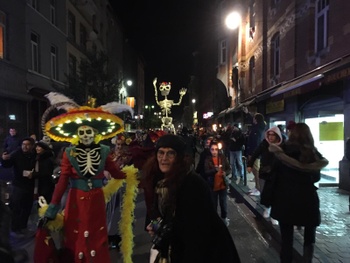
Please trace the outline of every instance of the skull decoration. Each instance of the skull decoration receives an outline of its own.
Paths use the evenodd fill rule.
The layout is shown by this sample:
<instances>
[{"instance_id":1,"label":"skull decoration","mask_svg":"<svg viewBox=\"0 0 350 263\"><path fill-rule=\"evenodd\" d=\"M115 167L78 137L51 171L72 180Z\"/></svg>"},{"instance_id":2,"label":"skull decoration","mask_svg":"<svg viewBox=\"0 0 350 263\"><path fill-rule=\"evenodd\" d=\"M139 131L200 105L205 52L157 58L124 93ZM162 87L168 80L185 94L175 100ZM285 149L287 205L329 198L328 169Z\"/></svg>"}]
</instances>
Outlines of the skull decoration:
<instances>
[{"instance_id":1,"label":"skull decoration","mask_svg":"<svg viewBox=\"0 0 350 263\"><path fill-rule=\"evenodd\" d=\"M162 82L159 87L159 89L161 92L162 96L165 96L169 95L171 88L171 82Z\"/></svg>"},{"instance_id":2,"label":"skull decoration","mask_svg":"<svg viewBox=\"0 0 350 263\"><path fill-rule=\"evenodd\" d=\"M80 143L81 143L87 146L93 143L95 135L95 132L93 128L89 126L80 126L78 129L78 135Z\"/></svg>"}]
</instances>

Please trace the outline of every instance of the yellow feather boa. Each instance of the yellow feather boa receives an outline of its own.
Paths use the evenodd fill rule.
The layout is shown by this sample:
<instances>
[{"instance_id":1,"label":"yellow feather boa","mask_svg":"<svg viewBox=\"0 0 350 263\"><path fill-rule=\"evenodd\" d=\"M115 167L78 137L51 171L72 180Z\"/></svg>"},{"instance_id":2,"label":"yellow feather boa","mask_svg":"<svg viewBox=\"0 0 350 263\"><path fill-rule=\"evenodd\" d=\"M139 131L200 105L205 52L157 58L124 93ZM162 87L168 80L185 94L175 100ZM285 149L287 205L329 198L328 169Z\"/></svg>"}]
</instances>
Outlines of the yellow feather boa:
<instances>
[{"instance_id":1,"label":"yellow feather boa","mask_svg":"<svg viewBox=\"0 0 350 263\"><path fill-rule=\"evenodd\" d=\"M117 179L113 179L109 180L107 184L103 187L103 191L106 204L111 200L112 195L115 194L126 182L126 189L123 198L121 210L121 218L119 222L119 227L121 235L122 240L120 246L120 251L123 257L123 263L132 263L132 256L134 244L133 240L134 236L132 229L133 229L132 224L134 220L134 216L135 202L138 192L138 184L139 182L137 178L138 169L133 166L125 166L122 170L126 175L126 179L121 180ZM64 211L57 214L55 219L48 222L46 226L50 231L60 231L63 227ZM43 217L46 211L48 206L46 205L39 209L39 216Z\"/></svg>"}]
</instances>

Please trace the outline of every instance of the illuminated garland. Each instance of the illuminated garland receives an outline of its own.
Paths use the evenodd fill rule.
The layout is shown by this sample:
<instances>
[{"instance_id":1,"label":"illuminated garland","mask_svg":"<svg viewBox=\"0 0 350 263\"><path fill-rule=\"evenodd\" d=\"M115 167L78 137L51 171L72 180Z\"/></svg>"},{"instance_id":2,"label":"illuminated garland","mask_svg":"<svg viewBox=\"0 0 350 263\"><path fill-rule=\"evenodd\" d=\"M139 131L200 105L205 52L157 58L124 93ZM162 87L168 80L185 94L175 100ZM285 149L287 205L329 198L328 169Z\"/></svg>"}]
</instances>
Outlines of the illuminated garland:
<instances>
[{"instance_id":1,"label":"illuminated garland","mask_svg":"<svg viewBox=\"0 0 350 263\"><path fill-rule=\"evenodd\" d=\"M111 198L126 182L126 188L125 192L123 196L123 200L121 210L121 218L119 222L119 228L121 233L121 237L120 250L123 257L123 263L132 263L132 256L134 244L133 240L134 236L132 229L132 224L134 220L134 216L135 202L138 192L138 184L139 182L137 178L138 169L133 166L125 166L122 170L126 175L126 179L122 180L118 179L112 179L108 181L107 185L102 188L103 190L105 201L107 204L111 199ZM46 227L51 231L60 231L63 227L64 210L56 215L56 218L47 222ZM39 208L39 217L43 217L48 207L47 203L45 206Z\"/></svg>"}]
</instances>

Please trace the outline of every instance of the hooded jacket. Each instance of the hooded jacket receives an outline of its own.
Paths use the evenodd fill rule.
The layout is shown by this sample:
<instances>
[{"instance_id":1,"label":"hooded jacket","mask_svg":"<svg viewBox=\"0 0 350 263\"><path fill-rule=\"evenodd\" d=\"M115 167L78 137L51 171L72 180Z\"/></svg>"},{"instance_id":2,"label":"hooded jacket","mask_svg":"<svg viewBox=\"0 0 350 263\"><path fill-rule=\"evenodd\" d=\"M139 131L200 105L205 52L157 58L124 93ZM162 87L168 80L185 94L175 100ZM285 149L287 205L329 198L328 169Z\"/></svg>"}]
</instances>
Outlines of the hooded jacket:
<instances>
[{"instance_id":1,"label":"hooded jacket","mask_svg":"<svg viewBox=\"0 0 350 263\"><path fill-rule=\"evenodd\" d=\"M259 158L260 156L260 161L259 178L264 179L269 179L272 163L273 163L274 155L273 153L269 152L268 148L270 144L268 140L267 136L269 132L273 132L279 137L280 141L277 143L275 143L275 145L279 145L282 143L283 139L279 128L275 126L266 131L265 134L265 138L258 146L254 151L250 159L247 164L247 167L253 167L255 160Z\"/></svg>"}]
</instances>

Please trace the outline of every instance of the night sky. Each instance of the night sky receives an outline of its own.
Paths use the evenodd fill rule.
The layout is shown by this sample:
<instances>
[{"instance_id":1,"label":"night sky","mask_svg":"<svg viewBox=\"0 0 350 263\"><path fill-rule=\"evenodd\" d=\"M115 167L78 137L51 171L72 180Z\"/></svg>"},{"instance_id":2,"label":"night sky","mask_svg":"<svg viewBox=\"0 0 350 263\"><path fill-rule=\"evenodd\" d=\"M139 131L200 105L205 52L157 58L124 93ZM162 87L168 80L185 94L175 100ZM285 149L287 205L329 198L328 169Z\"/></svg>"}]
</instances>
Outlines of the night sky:
<instances>
[{"instance_id":1,"label":"night sky","mask_svg":"<svg viewBox=\"0 0 350 263\"><path fill-rule=\"evenodd\" d=\"M111 2L115 9L125 31L125 35L132 46L144 57L145 63L145 83L146 103L154 103L154 95L152 81L156 76L159 82L167 81L172 83L172 90L171 94L176 96L170 99L178 100L178 90L182 87L187 87L190 77L193 73L193 53L203 40L203 34L212 33L208 27L208 21L213 18L213 10L210 6L214 0L189 0L185 1L173 0L112 0Z\"/></svg>"}]
</instances>

